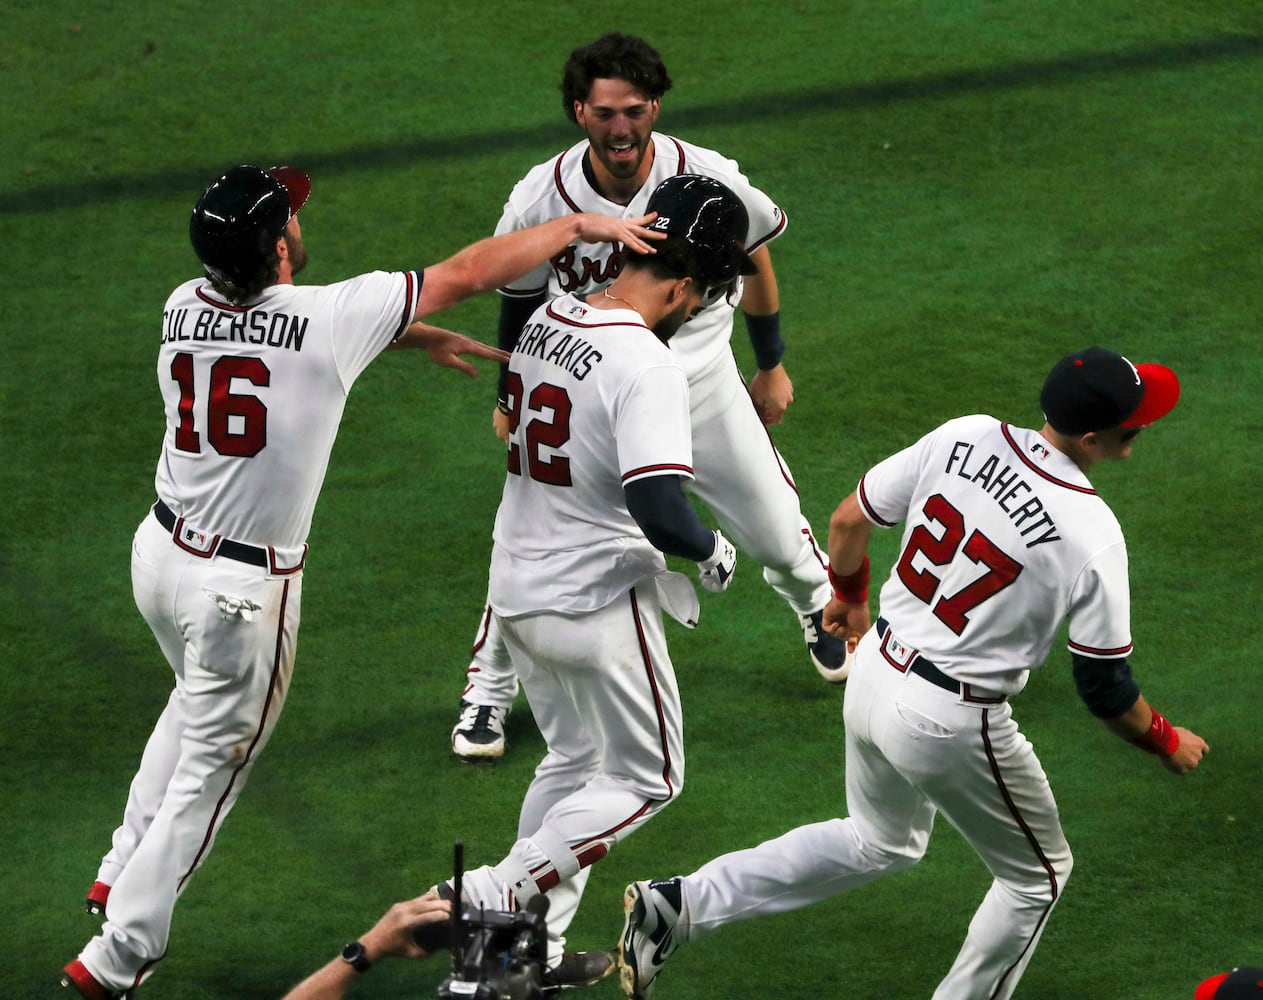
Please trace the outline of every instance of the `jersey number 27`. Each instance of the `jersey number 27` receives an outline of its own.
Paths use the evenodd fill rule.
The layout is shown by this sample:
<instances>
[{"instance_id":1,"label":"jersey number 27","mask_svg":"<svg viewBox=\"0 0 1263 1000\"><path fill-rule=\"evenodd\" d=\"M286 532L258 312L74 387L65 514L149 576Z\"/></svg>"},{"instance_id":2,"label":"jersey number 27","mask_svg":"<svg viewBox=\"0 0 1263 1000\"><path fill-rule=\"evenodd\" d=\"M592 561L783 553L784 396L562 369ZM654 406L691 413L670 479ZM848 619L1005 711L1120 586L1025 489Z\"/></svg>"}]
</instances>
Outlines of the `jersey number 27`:
<instances>
[{"instance_id":1,"label":"jersey number 27","mask_svg":"<svg viewBox=\"0 0 1263 1000\"><path fill-rule=\"evenodd\" d=\"M1000 549L984 535L974 529L966 538L964 517L943 495L935 494L928 499L923 507L925 517L943 527L942 535L937 537L924 525L915 526L896 567L897 575L910 592L932 608L933 614L958 636L969 622L967 613L1013 583L1022 572L1023 566ZM948 566L960 551L972 562L986 567L987 572L953 594L934 597L941 588L941 578L928 569L913 569L914 556L920 551L933 566Z\"/></svg>"}]
</instances>

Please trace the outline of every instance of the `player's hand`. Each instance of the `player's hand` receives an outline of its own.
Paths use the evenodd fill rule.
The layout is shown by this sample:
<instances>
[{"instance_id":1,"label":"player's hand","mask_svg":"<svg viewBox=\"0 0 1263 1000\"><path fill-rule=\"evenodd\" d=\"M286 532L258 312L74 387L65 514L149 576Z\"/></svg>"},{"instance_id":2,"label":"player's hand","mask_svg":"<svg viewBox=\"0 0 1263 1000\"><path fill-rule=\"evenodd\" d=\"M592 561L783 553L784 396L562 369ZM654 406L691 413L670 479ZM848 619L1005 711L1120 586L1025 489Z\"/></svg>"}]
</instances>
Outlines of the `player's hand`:
<instances>
[{"instance_id":1,"label":"player's hand","mask_svg":"<svg viewBox=\"0 0 1263 1000\"><path fill-rule=\"evenodd\" d=\"M493 411L493 428L496 435L501 441L507 444L509 437L509 415L497 404Z\"/></svg>"},{"instance_id":2,"label":"player's hand","mask_svg":"<svg viewBox=\"0 0 1263 1000\"><path fill-rule=\"evenodd\" d=\"M849 652L853 651L858 641L871 627L871 613L868 603L858 604L848 604L832 596L823 610L822 623L825 631L847 642Z\"/></svg>"},{"instance_id":3,"label":"player's hand","mask_svg":"<svg viewBox=\"0 0 1263 1000\"><path fill-rule=\"evenodd\" d=\"M728 588L735 570L736 552L735 548L719 531L715 531L715 549L711 556L698 564L702 586L710 592L722 592Z\"/></svg>"},{"instance_id":4,"label":"player's hand","mask_svg":"<svg viewBox=\"0 0 1263 1000\"><path fill-rule=\"evenodd\" d=\"M369 960L376 960L386 956L425 957L428 953L413 940L412 930L415 926L435 923L449 918L451 903L431 892L416 898L394 904L378 922L375 926L360 938L365 947Z\"/></svg>"},{"instance_id":5,"label":"player's hand","mask_svg":"<svg viewBox=\"0 0 1263 1000\"><path fill-rule=\"evenodd\" d=\"M750 382L749 391L757 413L765 426L773 426L781 423L788 406L793 402L793 385L783 365L779 364L771 369L759 370Z\"/></svg>"},{"instance_id":6,"label":"player's hand","mask_svg":"<svg viewBox=\"0 0 1263 1000\"><path fill-rule=\"evenodd\" d=\"M1196 767L1202 758L1208 751L1208 746L1202 738L1194 733L1181 727L1175 727L1176 731L1179 736L1179 743L1174 754L1169 757L1162 757L1161 761L1166 768L1176 774L1184 774Z\"/></svg>"},{"instance_id":7,"label":"player's hand","mask_svg":"<svg viewBox=\"0 0 1263 1000\"><path fill-rule=\"evenodd\" d=\"M424 349L435 363L458 370L470 376L476 376L479 372L473 364L462 359L459 355L468 355L506 363L510 357L509 353L461 334L417 321L411 324L405 332L392 346L397 348L411 347Z\"/></svg>"},{"instance_id":8,"label":"player's hand","mask_svg":"<svg viewBox=\"0 0 1263 1000\"><path fill-rule=\"evenodd\" d=\"M649 241L665 239L666 233L647 229L645 225L657 218L657 213L653 212L634 219L623 219L581 212L578 217L580 225L580 238L588 243L617 242L640 253L656 253Z\"/></svg>"}]
</instances>

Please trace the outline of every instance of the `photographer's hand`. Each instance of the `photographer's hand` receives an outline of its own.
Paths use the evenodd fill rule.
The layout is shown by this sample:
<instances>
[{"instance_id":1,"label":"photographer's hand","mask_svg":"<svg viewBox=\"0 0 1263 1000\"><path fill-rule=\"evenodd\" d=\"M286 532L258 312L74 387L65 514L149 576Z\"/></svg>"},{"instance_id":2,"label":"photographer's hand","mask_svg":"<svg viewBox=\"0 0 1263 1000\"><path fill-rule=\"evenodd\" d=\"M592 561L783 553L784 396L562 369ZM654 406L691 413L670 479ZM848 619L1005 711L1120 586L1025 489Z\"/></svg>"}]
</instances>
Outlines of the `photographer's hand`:
<instances>
[{"instance_id":1,"label":"photographer's hand","mask_svg":"<svg viewBox=\"0 0 1263 1000\"><path fill-rule=\"evenodd\" d=\"M387 956L403 956L411 958L425 957L429 953L416 944L411 933L412 928L419 925L434 923L448 918L450 911L450 901L440 899L432 892L414 899L395 903L372 929L360 937L360 941L364 944L370 962Z\"/></svg>"},{"instance_id":2,"label":"photographer's hand","mask_svg":"<svg viewBox=\"0 0 1263 1000\"><path fill-rule=\"evenodd\" d=\"M412 928L448 919L451 902L439 899L433 892L419 897L394 904L371 929L358 939L364 947L364 957L371 963L390 956L425 957L428 953L414 942L411 932ZM362 974L339 955L286 994L283 1000L341 1000L349 986Z\"/></svg>"}]
</instances>

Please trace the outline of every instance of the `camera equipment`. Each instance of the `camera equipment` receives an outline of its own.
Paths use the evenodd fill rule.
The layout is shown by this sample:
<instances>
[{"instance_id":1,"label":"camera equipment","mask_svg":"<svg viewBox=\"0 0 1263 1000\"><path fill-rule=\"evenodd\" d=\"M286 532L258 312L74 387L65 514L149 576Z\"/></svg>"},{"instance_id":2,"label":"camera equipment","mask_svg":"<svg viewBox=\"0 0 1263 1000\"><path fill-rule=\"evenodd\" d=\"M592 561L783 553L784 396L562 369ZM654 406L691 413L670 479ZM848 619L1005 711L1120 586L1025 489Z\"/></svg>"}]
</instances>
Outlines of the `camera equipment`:
<instances>
[{"instance_id":1,"label":"camera equipment","mask_svg":"<svg viewBox=\"0 0 1263 1000\"><path fill-rule=\"evenodd\" d=\"M462 904L463 842L456 841L454 854L453 904L449 923L427 925L414 930L413 935L418 944L430 951L440 944L441 937L437 930L446 927L452 960L451 973L438 988L438 1000L539 1000L544 996L542 978L547 965L546 896L536 896L524 911L498 911Z\"/></svg>"}]
</instances>

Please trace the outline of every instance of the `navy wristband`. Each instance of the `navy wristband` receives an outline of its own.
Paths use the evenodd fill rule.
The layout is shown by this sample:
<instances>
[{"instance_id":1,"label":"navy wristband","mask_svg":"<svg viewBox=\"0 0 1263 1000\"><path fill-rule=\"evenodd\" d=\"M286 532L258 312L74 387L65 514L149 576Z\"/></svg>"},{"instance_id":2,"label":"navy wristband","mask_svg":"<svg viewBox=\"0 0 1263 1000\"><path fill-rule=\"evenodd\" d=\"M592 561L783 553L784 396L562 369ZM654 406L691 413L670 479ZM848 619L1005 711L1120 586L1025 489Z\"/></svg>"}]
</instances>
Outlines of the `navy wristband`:
<instances>
[{"instance_id":1,"label":"navy wristband","mask_svg":"<svg viewBox=\"0 0 1263 1000\"><path fill-rule=\"evenodd\" d=\"M785 350L785 344L780 333L779 311L771 314L760 315L744 314L749 337L755 356L757 365L760 370L769 370L779 365Z\"/></svg>"}]
</instances>

